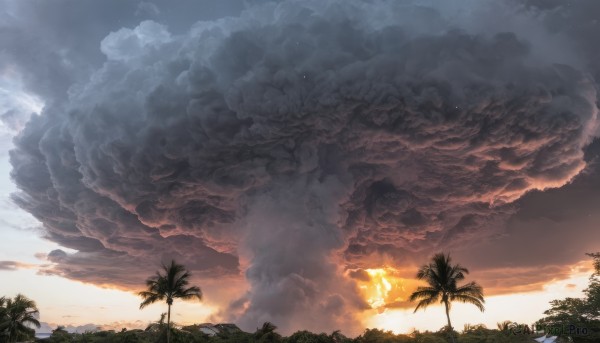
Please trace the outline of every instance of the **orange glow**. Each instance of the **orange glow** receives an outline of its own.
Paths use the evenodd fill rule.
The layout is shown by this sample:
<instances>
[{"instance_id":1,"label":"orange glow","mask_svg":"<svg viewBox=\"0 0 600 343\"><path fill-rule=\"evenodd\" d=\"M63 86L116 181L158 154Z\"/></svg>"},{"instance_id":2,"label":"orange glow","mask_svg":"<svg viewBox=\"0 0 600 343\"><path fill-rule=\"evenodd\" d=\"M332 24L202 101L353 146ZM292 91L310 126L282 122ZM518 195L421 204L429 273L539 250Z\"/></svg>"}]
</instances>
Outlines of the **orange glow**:
<instances>
[{"instance_id":1,"label":"orange glow","mask_svg":"<svg viewBox=\"0 0 600 343\"><path fill-rule=\"evenodd\" d=\"M366 271L371 278L371 282L369 282L369 285L365 285L363 289L365 289L368 295L367 301L371 306L373 308L379 308L385 305L390 292L392 289L392 285L386 278L387 273L385 269L367 269Z\"/></svg>"},{"instance_id":2,"label":"orange glow","mask_svg":"<svg viewBox=\"0 0 600 343\"><path fill-rule=\"evenodd\" d=\"M407 290L411 289L412 284L416 281L401 277L400 270L390 267L382 267L380 268L367 269L363 270L368 274L368 280L361 280L357 281L364 298L371 307L379 313L383 313L387 308L394 307L398 307L407 302L409 294Z\"/></svg>"},{"instance_id":3,"label":"orange glow","mask_svg":"<svg viewBox=\"0 0 600 343\"><path fill-rule=\"evenodd\" d=\"M570 269L570 273L566 278L549 282L542 285L539 290L486 296L486 311L482 313L472 305L457 303L453 304L451 312L452 323L455 328L460 329L465 323L476 324L482 323L491 328L495 328L497 322L508 320L524 323L532 323L542 317L544 311L548 309L551 300L569 297L581 297L583 289L587 287L589 275L589 260L577 264ZM370 287L363 288L363 283L359 282L364 291L371 290L367 297L374 310L365 312L363 323L366 327L377 328L394 332L408 334L416 330L427 330L436 331L446 325L446 319L443 307L438 304L430 305L426 310L413 313L415 304L404 302L396 302L394 306L390 306L393 302L392 298L397 295L394 291L400 285L404 285L409 292L401 292L406 300L409 295L420 283L415 280L405 279L398 279L393 276L394 269L387 268L383 269L375 269L371 272L367 271L371 277ZM378 281L380 277L390 281L392 289L378 298L377 284L384 281ZM380 299L385 304L380 307L372 306ZM372 304L371 299L375 300Z\"/></svg>"}]
</instances>

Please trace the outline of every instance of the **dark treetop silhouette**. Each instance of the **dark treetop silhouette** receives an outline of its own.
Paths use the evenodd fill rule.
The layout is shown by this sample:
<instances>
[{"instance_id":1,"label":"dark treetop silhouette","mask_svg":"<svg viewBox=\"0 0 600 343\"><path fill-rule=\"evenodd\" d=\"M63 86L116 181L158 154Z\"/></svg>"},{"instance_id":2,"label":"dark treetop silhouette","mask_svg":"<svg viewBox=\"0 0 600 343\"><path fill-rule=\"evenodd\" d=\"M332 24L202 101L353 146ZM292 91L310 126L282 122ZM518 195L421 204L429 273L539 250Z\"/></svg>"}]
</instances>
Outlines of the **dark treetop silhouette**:
<instances>
[{"instance_id":1,"label":"dark treetop silhouette","mask_svg":"<svg viewBox=\"0 0 600 343\"><path fill-rule=\"evenodd\" d=\"M196 286L188 287L189 281L191 274L186 270L184 266L178 264L172 259L170 266L163 266L164 275L157 271L155 275L146 280L147 290L138 293L144 300L140 305L140 309L145 307L158 301L166 300L168 306L167 319L167 343L170 343L170 322L171 306L175 298L179 298L185 300L195 299L202 300L202 293L200 288Z\"/></svg>"},{"instance_id":2,"label":"dark treetop silhouette","mask_svg":"<svg viewBox=\"0 0 600 343\"><path fill-rule=\"evenodd\" d=\"M0 297L0 342L15 342L33 338L35 331L30 326L40 327L40 323L38 320L39 312L34 301L19 293L13 298Z\"/></svg>"},{"instance_id":3,"label":"dark treetop silhouette","mask_svg":"<svg viewBox=\"0 0 600 343\"><path fill-rule=\"evenodd\" d=\"M451 265L451 256L440 253L433 256L430 263L422 266L417 273L417 279L426 281L430 285L425 287L419 286L416 291L411 294L410 301L419 301L414 311L415 312L421 308L425 309L428 306L438 301L444 304L448 323L448 328L451 332L452 328L449 313L451 306L451 302L456 301L472 304L476 306L483 312L484 308L483 288L475 282L470 282L461 286L456 285L458 281L464 280L465 274L469 273L468 269L463 267L459 264Z\"/></svg>"}]
</instances>

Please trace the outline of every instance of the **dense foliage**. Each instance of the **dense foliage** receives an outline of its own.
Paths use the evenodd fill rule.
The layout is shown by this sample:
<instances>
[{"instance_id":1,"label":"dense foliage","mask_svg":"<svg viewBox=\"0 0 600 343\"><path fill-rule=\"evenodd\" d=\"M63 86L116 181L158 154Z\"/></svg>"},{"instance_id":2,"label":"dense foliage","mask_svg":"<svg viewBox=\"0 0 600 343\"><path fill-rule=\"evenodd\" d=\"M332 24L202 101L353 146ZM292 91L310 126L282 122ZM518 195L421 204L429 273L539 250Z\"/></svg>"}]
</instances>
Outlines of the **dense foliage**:
<instances>
[{"instance_id":1,"label":"dense foliage","mask_svg":"<svg viewBox=\"0 0 600 343\"><path fill-rule=\"evenodd\" d=\"M377 329L366 329L361 336L354 338L348 338L336 331L330 334L322 333L318 334L307 331L298 331L287 337L282 337L273 330L265 331L264 326L253 333L236 332L210 337L196 330L189 331L181 329L171 329L171 338L174 343L261 343L265 342L284 343L446 343L450 342L445 329L437 332L414 332L410 335L397 335L390 332ZM79 334L69 334L55 331L50 338L42 340L39 342L58 343L74 342L89 343L152 343L165 342L166 336L156 332L137 330L132 330L120 332L107 331ZM540 335L517 334L507 331L486 329L484 325L480 325L456 335L457 343L506 343L533 342L532 338Z\"/></svg>"},{"instance_id":2,"label":"dense foliage","mask_svg":"<svg viewBox=\"0 0 600 343\"><path fill-rule=\"evenodd\" d=\"M588 288L584 292L584 298L568 298L550 301L551 308L543 313L547 316L535 323L540 327L551 333L563 337L570 338L574 343L583 342L600 342L600 253L587 254L593 259L595 269L589 280Z\"/></svg>"},{"instance_id":3,"label":"dense foliage","mask_svg":"<svg viewBox=\"0 0 600 343\"><path fill-rule=\"evenodd\" d=\"M9 342L19 342L34 338L35 331L32 327L41 327L38 320L39 312L34 301L18 293L14 298L10 298L0 297L0 343Z\"/></svg>"}]
</instances>

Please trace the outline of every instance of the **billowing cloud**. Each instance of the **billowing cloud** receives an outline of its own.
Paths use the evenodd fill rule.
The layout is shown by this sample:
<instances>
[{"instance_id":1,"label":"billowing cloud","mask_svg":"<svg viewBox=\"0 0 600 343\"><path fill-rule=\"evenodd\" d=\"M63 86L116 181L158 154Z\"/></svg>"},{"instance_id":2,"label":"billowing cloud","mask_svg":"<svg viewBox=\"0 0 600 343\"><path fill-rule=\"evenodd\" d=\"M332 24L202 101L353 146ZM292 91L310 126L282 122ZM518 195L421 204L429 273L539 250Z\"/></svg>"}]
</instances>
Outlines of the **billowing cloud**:
<instances>
[{"instance_id":1,"label":"billowing cloud","mask_svg":"<svg viewBox=\"0 0 600 343\"><path fill-rule=\"evenodd\" d=\"M42 114L33 116L16 140L11 156L12 175L20 191L13 199L43 223L48 238L78 252L52 251L47 258L55 264L44 271L89 282L135 288L158 263L174 257L203 279L234 278L244 273L250 288L232 303L226 315L251 329L260 321L274 321L286 332L301 326L316 330L353 327L355 318L347 315L367 307L353 280L362 276L345 274L344 268L370 268L390 260L396 263L414 263L438 249L458 249L466 244L496 237L516 209L515 202L529 192L562 187L587 167L584 150L597 132L597 85L586 66L569 62L571 56L547 56L539 49L553 47L564 41L549 34L542 43L531 41L529 36L506 27L481 30L446 17L446 10L389 1L370 3L349 1L328 3L291 1L252 7L235 18L199 22L184 33L172 33L166 25L146 19L136 26L116 29L96 42L107 60L85 80L70 83L65 101L48 103Z\"/></svg>"}]
</instances>

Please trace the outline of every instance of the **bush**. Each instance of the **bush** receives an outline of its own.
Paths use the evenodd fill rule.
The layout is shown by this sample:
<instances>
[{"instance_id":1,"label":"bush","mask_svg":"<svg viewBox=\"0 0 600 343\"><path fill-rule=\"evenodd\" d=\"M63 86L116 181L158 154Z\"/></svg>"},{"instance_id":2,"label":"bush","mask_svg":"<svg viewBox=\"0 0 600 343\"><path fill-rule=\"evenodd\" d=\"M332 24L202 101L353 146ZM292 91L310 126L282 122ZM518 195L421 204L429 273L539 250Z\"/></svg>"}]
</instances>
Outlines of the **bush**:
<instances>
[{"instance_id":1,"label":"bush","mask_svg":"<svg viewBox=\"0 0 600 343\"><path fill-rule=\"evenodd\" d=\"M303 331L298 331L293 334L289 337L284 340L284 342L289 343L334 343L333 339L326 334L325 333L317 334L305 330Z\"/></svg>"}]
</instances>

